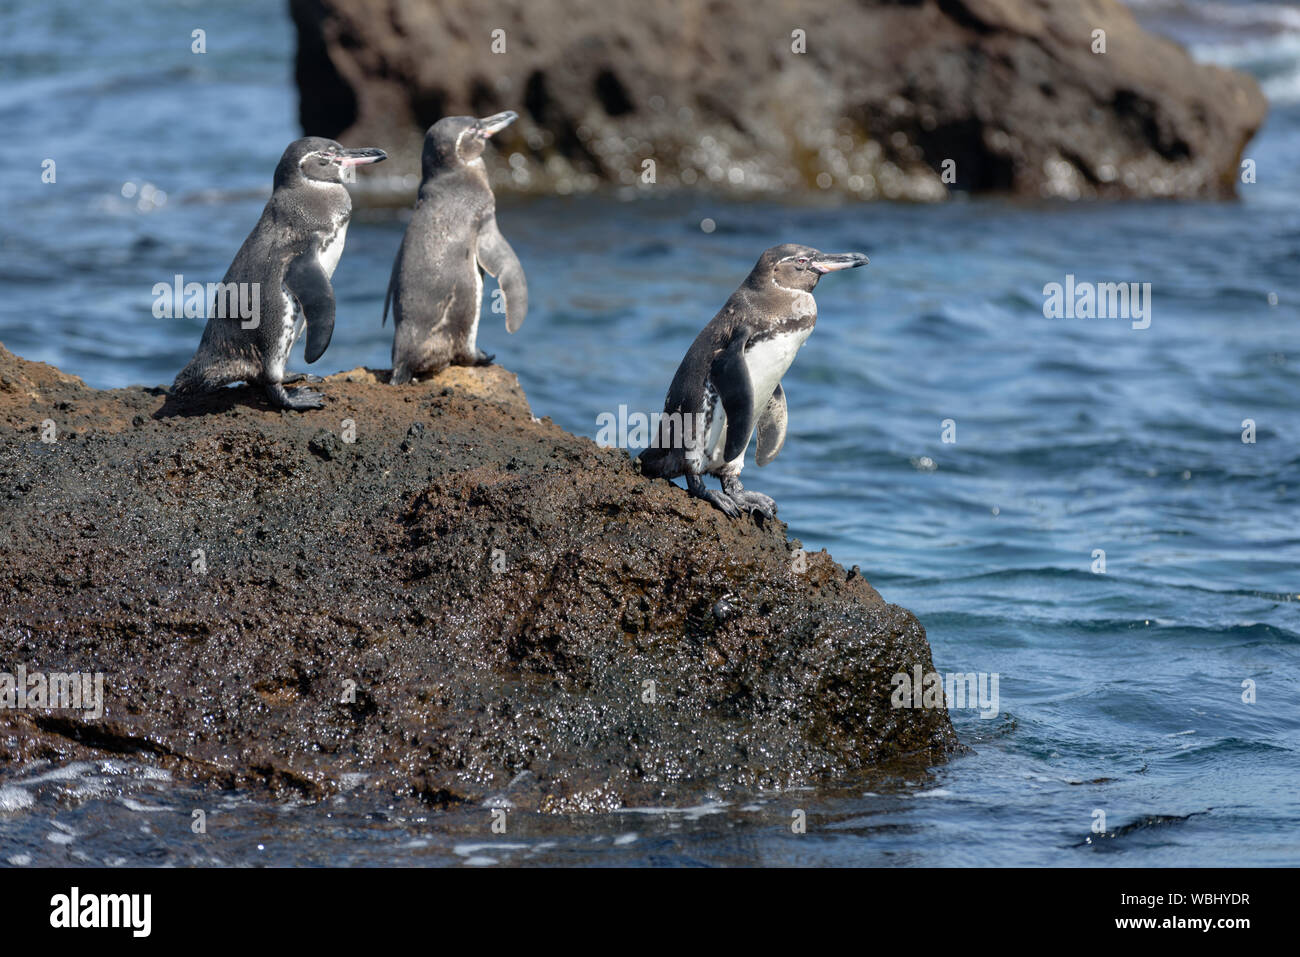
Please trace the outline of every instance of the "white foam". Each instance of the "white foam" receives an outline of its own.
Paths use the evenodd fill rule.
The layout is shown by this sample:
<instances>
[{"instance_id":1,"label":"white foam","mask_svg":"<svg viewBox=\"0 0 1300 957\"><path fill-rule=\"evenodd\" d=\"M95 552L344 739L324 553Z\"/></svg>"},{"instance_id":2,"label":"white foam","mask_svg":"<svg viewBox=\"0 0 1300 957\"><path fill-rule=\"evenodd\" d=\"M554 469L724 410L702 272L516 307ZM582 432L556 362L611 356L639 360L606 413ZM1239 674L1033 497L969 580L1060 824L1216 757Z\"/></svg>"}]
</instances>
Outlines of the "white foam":
<instances>
[{"instance_id":1,"label":"white foam","mask_svg":"<svg viewBox=\"0 0 1300 957\"><path fill-rule=\"evenodd\" d=\"M170 812L175 809L167 806L159 806L147 805L128 797L124 796L120 798L120 802L131 811L140 812Z\"/></svg>"},{"instance_id":2,"label":"white foam","mask_svg":"<svg viewBox=\"0 0 1300 957\"><path fill-rule=\"evenodd\" d=\"M453 852L459 856L470 856L479 851L488 850L500 851L507 850L525 850L529 848L529 844L494 843L459 844L453 847Z\"/></svg>"},{"instance_id":3,"label":"white foam","mask_svg":"<svg viewBox=\"0 0 1300 957\"><path fill-rule=\"evenodd\" d=\"M23 782L26 786L50 781L63 781L77 779L90 769L90 765L85 762L74 762L63 767L54 769L45 773L27 779Z\"/></svg>"},{"instance_id":4,"label":"white foam","mask_svg":"<svg viewBox=\"0 0 1300 957\"><path fill-rule=\"evenodd\" d=\"M630 807L617 809L616 813L634 813L652 815L682 815L688 820L696 820L706 815L721 813L730 806L728 802L713 802L686 808L668 807Z\"/></svg>"},{"instance_id":5,"label":"white foam","mask_svg":"<svg viewBox=\"0 0 1300 957\"><path fill-rule=\"evenodd\" d=\"M12 812L30 807L34 802L33 796L22 788L11 786L0 787L0 812Z\"/></svg>"},{"instance_id":6,"label":"white foam","mask_svg":"<svg viewBox=\"0 0 1300 957\"><path fill-rule=\"evenodd\" d=\"M1266 79L1261 85L1263 92L1270 102L1276 104L1287 104L1300 102L1300 65L1294 72Z\"/></svg>"}]
</instances>

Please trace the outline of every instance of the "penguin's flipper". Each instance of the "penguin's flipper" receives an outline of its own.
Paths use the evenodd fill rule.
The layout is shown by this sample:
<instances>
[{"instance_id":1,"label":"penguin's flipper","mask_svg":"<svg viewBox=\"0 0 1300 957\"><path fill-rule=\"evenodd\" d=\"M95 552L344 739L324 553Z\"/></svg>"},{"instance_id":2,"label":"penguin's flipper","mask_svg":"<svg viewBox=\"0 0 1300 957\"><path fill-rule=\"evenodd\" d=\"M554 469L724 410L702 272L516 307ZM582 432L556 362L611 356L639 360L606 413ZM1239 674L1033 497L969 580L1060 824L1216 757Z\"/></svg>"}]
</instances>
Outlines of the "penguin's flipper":
<instances>
[{"instance_id":1,"label":"penguin's flipper","mask_svg":"<svg viewBox=\"0 0 1300 957\"><path fill-rule=\"evenodd\" d=\"M313 252L299 256L290 263L285 276L284 284L298 301L307 323L307 338L304 357L308 363L315 362L325 351L331 339L335 320L335 304L332 286L316 254Z\"/></svg>"},{"instance_id":2,"label":"penguin's flipper","mask_svg":"<svg viewBox=\"0 0 1300 957\"><path fill-rule=\"evenodd\" d=\"M757 428L756 464L761 467L771 462L783 448L787 427L787 405L782 386L779 382L759 417Z\"/></svg>"},{"instance_id":3,"label":"penguin's flipper","mask_svg":"<svg viewBox=\"0 0 1300 957\"><path fill-rule=\"evenodd\" d=\"M718 394L727 418L727 429L724 453L726 461L731 461L744 452L754 427L754 396L752 384L744 357L744 350L751 334L750 329L742 327L733 337L729 345L711 364L710 377Z\"/></svg>"},{"instance_id":4,"label":"penguin's flipper","mask_svg":"<svg viewBox=\"0 0 1300 957\"><path fill-rule=\"evenodd\" d=\"M405 244L405 236L394 260L386 293L380 327L385 326L390 304L393 298L398 276L400 271ZM394 306L395 323L397 322L396 307Z\"/></svg>"},{"instance_id":5,"label":"penguin's flipper","mask_svg":"<svg viewBox=\"0 0 1300 957\"><path fill-rule=\"evenodd\" d=\"M480 266L496 279L505 301L507 332L514 333L522 326L527 312L528 304L527 286L523 269L514 251L499 230L494 216L487 216L481 225L477 237L476 257Z\"/></svg>"}]
</instances>

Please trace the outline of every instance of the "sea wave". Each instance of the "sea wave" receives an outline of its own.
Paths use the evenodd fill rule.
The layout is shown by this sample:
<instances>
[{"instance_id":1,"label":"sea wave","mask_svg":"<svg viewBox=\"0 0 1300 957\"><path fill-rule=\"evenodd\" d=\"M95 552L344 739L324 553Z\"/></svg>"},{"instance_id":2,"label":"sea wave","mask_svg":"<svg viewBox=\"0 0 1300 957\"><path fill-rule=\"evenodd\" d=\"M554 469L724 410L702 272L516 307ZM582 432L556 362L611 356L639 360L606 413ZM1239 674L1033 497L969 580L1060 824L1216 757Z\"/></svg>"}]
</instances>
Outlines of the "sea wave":
<instances>
[{"instance_id":1,"label":"sea wave","mask_svg":"<svg viewBox=\"0 0 1300 957\"><path fill-rule=\"evenodd\" d=\"M1260 3L1201 2L1194 0L1130 0L1129 5L1145 27L1185 44L1196 59L1241 70L1255 76L1271 103L1278 105L1300 102L1300 4Z\"/></svg>"}]
</instances>

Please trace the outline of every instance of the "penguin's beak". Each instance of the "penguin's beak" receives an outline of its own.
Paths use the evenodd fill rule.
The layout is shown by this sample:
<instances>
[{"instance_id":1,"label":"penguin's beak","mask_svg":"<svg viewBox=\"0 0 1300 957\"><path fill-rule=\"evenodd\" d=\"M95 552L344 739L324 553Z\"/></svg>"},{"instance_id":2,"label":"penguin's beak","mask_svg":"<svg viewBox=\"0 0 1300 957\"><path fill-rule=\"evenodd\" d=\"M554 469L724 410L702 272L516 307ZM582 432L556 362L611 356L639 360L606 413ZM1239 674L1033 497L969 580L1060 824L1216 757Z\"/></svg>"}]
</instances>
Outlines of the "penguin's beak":
<instances>
[{"instance_id":1,"label":"penguin's beak","mask_svg":"<svg viewBox=\"0 0 1300 957\"><path fill-rule=\"evenodd\" d=\"M518 114L508 110L497 114L478 120L478 132L480 136L487 138L502 130L518 119Z\"/></svg>"},{"instance_id":2,"label":"penguin's beak","mask_svg":"<svg viewBox=\"0 0 1300 957\"><path fill-rule=\"evenodd\" d=\"M339 163L340 167L352 167L373 164L384 160L388 157L383 150L375 148L358 148L341 150Z\"/></svg>"},{"instance_id":3,"label":"penguin's beak","mask_svg":"<svg viewBox=\"0 0 1300 957\"><path fill-rule=\"evenodd\" d=\"M859 253L842 253L840 254L821 254L812 260L811 266L820 274L867 265L869 261L866 255Z\"/></svg>"}]
</instances>

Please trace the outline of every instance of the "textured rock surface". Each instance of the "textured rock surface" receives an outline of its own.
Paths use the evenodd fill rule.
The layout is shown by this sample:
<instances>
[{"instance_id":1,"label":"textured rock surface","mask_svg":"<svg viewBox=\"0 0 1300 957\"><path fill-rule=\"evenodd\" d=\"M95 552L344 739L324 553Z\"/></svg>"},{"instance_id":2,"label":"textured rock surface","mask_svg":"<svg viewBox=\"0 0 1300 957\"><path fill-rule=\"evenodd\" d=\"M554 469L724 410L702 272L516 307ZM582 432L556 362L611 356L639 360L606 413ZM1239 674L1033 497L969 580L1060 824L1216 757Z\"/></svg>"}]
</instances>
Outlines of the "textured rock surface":
<instances>
[{"instance_id":1,"label":"textured rock surface","mask_svg":"<svg viewBox=\"0 0 1300 957\"><path fill-rule=\"evenodd\" d=\"M522 118L487 155L498 188L564 193L614 183L635 191L686 185L745 191L833 190L865 198L938 199L947 193L939 172L953 159L957 188L1056 197L1232 196L1242 150L1264 118L1266 103L1255 82L1242 74L1196 63L1175 43L1145 32L1118 0L915 0L911 2L820 0L528 0L290 0L299 36L297 67L304 130L358 144L381 144L396 156L388 171L415 170L422 131L442 115L516 109ZM655 160L655 185L641 182L646 159ZM1105 30L1105 53L1093 53L1093 30ZM505 51L493 53L493 30L504 30ZM795 31L802 31L807 52L794 53Z\"/></svg>"},{"instance_id":2,"label":"textured rock surface","mask_svg":"<svg viewBox=\"0 0 1300 957\"><path fill-rule=\"evenodd\" d=\"M394 389L363 368L329 377L326 409L310 414L279 413L252 389L229 390L180 408L157 389L96 391L50 367L21 360L0 348L0 671L98 671L106 674L106 715L97 721L75 712L0 710L0 761L131 753L183 775L228 785L255 784L317 797L364 780L391 799L444 804L504 793L519 807L571 811L682 797L696 790L837 780L874 765L936 761L957 745L945 710L891 710L889 676L932 664L925 633L915 618L823 553L807 555L802 573L783 525L728 520L675 487L634 474L626 456L534 419L513 375L499 367L450 370L429 383ZM40 441L47 418L59 430L53 444ZM355 423L355 442L344 442L345 419Z\"/></svg>"}]
</instances>

